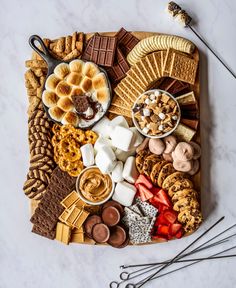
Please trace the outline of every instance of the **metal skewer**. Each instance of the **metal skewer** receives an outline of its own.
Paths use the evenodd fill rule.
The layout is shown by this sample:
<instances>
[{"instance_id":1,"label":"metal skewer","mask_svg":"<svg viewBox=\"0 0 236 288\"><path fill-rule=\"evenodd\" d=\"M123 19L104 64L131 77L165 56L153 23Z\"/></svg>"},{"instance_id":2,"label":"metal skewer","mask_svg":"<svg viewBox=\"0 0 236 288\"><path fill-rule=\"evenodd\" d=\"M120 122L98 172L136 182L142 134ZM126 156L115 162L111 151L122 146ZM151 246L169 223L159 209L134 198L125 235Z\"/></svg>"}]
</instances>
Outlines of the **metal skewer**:
<instances>
[{"instance_id":1,"label":"metal skewer","mask_svg":"<svg viewBox=\"0 0 236 288\"><path fill-rule=\"evenodd\" d=\"M190 29L203 43L212 53L220 62L231 74L235 79L236 77L236 76L233 71L229 68L229 66L225 63L224 62L209 45L199 34L192 26L188 25L187 24L188 29L189 27Z\"/></svg>"}]
</instances>

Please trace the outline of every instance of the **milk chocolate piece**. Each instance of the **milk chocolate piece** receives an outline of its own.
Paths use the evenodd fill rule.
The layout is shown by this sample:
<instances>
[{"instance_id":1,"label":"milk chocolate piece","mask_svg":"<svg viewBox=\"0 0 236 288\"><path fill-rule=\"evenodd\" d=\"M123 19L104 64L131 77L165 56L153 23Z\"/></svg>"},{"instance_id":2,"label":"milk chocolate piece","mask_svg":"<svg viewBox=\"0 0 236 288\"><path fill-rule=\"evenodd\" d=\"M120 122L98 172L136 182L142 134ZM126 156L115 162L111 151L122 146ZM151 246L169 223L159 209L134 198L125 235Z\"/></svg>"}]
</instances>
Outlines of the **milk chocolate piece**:
<instances>
[{"instance_id":1,"label":"milk chocolate piece","mask_svg":"<svg viewBox=\"0 0 236 288\"><path fill-rule=\"evenodd\" d=\"M118 45L122 52L125 57L126 57L131 50L137 45L140 40L137 38L131 33L127 31L122 27L116 34L115 36L117 37L118 41Z\"/></svg>"},{"instance_id":2,"label":"milk chocolate piece","mask_svg":"<svg viewBox=\"0 0 236 288\"><path fill-rule=\"evenodd\" d=\"M119 210L114 207L111 206L106 208L102 211L102 219L105 224L110 227L114 226L118 224L120 220L120 215Z\"/></svg>"},{"instance_id":3,"label":"milk chocolate piece","mask_svg":"<svg viewBox=\"0 0 236 288\"><path fill-rule=\"evenodd\" d=\"M115 59L114 64L113 66L106 69L107 72L110 80L111 80L112 83L115 83L119 81L125 77L126 76L126 72L128 72L129 68L130 68L128 63L126 60L126 59L119 48L117 48L116 56Z\"/></svg>"},{"instance_id":4,"label":"milk chocolate piece","mask_svg":"<svg viewBox=\"0 0 236 288\"><path fill-rule=\"evenodd\" d=\"M120 214L122 215L124 211L124 209L122 205L116 201L115 200L111 200L107 202L102 206L102 210L106 208L111 206L114 207L119 210Z\"/></svg>"},{"instance_id":5,"label":"milk chocolate piece","mask_svg":"<svg viewBox=\"0 0 236 288\"><path fill-rule=\"evenodd\" d=\"M180 122L191 128L195 130L197 130L199 122L199 120L195 120L191 119L181 118L181 121Z\"/></svg>"},{"instance_id":6,"label":"milk chocolate piece","mask_svg":"<svg viewBox=\"0 0 236 288\"><path fill-rule=\"evenodd\" d=\"M95 225L94 226L92 230L92 236L95 241L99 243L103 243L107 242L110 236L110 231L107 225L103 224L104 223L100 223Z\"/></svg>"},{"instance_id":7,"label":"milk chocolate piece","mask_svg":"<svg viewBox=\"0 0 236 288\"><path fill-rule=\"evenodd\" d=\"M98 33L94 34L91 38L90 37L86 44L85 47L84 51L81 58L84 60L89 61L91 61L92 48L95 35L98 35Z\"/></svg>"},{"instance_id":8,"label":"milk chocolate piece","mask_svg":"<svg viewBox=\"0 0 236 288\"><path fill-rule=\"evenodd\" d=\"M98 35L94 35L94 38L92 42L92 49L91 53L90 60L91 61L99 65L111 67L113 65L115 57L117 43L117 39L116 37L102 36Z\"/></svg>"},{"instance_id":9,"label":"milk chocolate piece","mask_svg":"<svg viewBox=\"0 0 236 288\"><path fill-rule=\"evenodd\" d=\"M89 97L85 95L78 96L74 95L72 95L72 100L76 110L78 113L82 113L86 111L90 105L89 101Z\"/></svg>"},{"instance_id":10,"label":"milk chocolate piece","mask_svg":"<svg viewBox=\"0 0 236 288\"><path fill-rule=\"evenodd\" d=\"M110 245L114 247L119 247L125 242L126 238L126 232L123 227L116 225L118 226L113 227L110 232L110 236L107 242Z\"/></svg>"},{"instance_id":11,"label":"milk chocolate piece","mask_svg":"<svg viewBox=\"0 0 236 288\"><path fill-rule=\"evenodd\" d=\"M100 216L96 215L91 215L93 216L89 216L86 220L84 224L85 234L90 238L92 238L92 230L94 226L95 225L103 222L102 221L102 220Z\"/></svg>"},{"instance_id":12,"label":"milk chocolate piece","mask_svg":"<svg viewBox=\"0 0 236 288\"><path fill-rule=\"evenodd\" d=\"M173 79L168 77L166 78L165 78L158 88L166 91L173 95L175 95L184 90L185 90L189 88L189 84L187 83L185 83L179 80Z\"/></svg>"}]
</instances>

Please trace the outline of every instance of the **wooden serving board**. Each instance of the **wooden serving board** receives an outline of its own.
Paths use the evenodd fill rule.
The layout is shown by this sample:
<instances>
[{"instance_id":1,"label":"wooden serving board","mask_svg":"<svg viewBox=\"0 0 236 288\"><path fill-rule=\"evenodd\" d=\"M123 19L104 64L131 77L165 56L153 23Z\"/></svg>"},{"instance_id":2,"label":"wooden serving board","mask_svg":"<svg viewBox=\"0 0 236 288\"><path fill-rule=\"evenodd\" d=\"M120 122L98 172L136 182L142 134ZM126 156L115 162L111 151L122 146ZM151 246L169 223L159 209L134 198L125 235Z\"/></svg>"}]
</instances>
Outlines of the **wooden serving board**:
<instances>
[{"instance_id":1,"label":"wooden serving board","mask_svg":"<svg viewBox=\"0 0 236 288\"><path fill-rule=\"evenodd\" d=\"M198 102L198 107L200 107L200 79L199 72L200 70L198 66L198 71L195 83L194 85L191 85L191 89L194 91L196 98ZM151 32L141 31L133 31L132 34L141 40L145 38L150 37L156 35L160 35L164 33ZM193 178L194 186L201 196L201 177L200 179L201 171L201 167L199 171L195 176L194 174ZM34 200L30 200L30 214L32 215L34 212L37 206L39 201ZM195 137L195 141L201 144L200 133L200 125L199 123L197 132ZM192 55L195 60L199 62L199 51L197 47ZM99 32L100 35L109 36L113 36L118 32ZM94 241L86 237L85 238L85 242L80 244L86 244L95 245ZM138 245L148 245L163 242L162 240L152 240L154 241L148 243L140 244ZM85 34L85 36L86 41L87 40L92 36L95 34L93 33L89 33ZM187 233L183 236L185 237L193 233ZM106 244L95 244L98 245L108 245ZM134 244L130 244L128 245L132 245Z\"/></svg>"}]
</instances>

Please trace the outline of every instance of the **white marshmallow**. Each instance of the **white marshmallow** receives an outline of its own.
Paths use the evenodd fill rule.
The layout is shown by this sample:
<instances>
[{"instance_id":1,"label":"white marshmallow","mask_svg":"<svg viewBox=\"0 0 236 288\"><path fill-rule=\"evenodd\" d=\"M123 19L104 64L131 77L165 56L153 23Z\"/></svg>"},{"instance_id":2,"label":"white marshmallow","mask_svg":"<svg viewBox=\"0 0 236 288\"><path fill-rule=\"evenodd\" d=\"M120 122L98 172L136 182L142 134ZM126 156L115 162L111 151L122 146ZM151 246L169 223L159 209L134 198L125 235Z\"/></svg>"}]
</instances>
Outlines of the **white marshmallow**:
<instances>
[{"instance_id":1,"label":"white marshmallow","mask_svg":"<svg viewBox=\"0 0 236 288\"><path fill-rule=\"evenodd\" d=\"M94 147L96 154L102 147L107 146L113 148L111 149L115 149L112 145L112 141L109 139L101 136L100 135L95 143Z\"/></svg>"},{"instance_id":2,"label":"white marshmallow","mask_svg":"<svg viewBox=\"0 0 236 288\"><path fill-rule=\"evenodd\" d=\"M164 130L164 126L162 124L160 125L159 125L158 129L159 131L163 131Z\"/></svg>"},{"instance_id":3,"label":"white marshmallow","mask_svg":"<svg viewBox=\"0 0 236 288\"><path fill-rule=\"evenodd\" d=\"M121 126L127 128L129 128L129 126L126 120L123 116L118 116L114 118L110 121L110 126L113 128L117 126Z\"/></svg>"},{"instance_id":4,"label":"white marshmallow","mask_svg":"<svg viewBox=\"0 0 236 288\"><path fill-rule=\"evenodd\" d=\"M130 130L134 132L135 135L134 142L132 143L134 147L136 147L140 145L143 141L144 137L140 134L136 127L130 127Z\"/></svg>"},{"instance_id":5,"label":"white marshmallow","mask_svg":"<svg viewBox=\"0 0 236 288\"><path fill-rule=\"evenodd\" d=\"M143 115L146 117L150 116L151 113L149 109L148 108L144 108L143 111Z\"/></svg>"},{"instance_id":6,"label":"white marshmallow","mask_svg":"<svg viewBox=\"0 0 236 288\"><path fill-rule=\"evenodd\" d=\"M175 115L173 115L172 118L173 120L177 120L179 118Z\"/></svg>"},{"instance_id":7,"label":"white marshmallow","mask_svg":"<svg viewBox=\"0 0 236 288\"><path fill-rule=\"evenodd\" d=\"M141 116L141 120L144 121L145 120L145 116Z\"/></svg>"},{"instance_id":8,"label":"white marshmallow","mask_svg":"<svg viewBox=\"0 0 236 288\"><path fill-rule=\"evenodd\" d=\"M159 118L162 120L164 120L166 116L165 115L165 114L161 112L161 113L158 114Z\"/></svg>"},{"instance_id":9,"label":"white marshmallow","mask_svg":"<svg viewBox=\"0 0 236 288\"><path fill-rule=\"evenodd\" d=\"M145 98L145 102L144 100L145 104L147 104L147 105L151 103L151 101L148 97L146 100Z\"/></svg>"},{"instance_id":10,"label":"white marshmallow","mask_svg":"<svg viewBox=\"0 0 236 288\"><path fill-rule=\"evenodd\" d=\"M160 91L155 91L154 94L156 97L160 96L161 92L160 94Z\"/></svg>"},{"instance_id":11,"label":"white marshmallow","mask_svg":"<svg viewBox=\"0 0 236 288\"><path fill-rule=\"evenodd\" d=\"M153 94L152 94L148 97L152 100L155 100L156 96Z\"/></svg>"},{"instance_id":12,"label":"white marshmallow","mask_svg":"<svg viewBox=\"0 0 236 288\"><path fill-rule=\"evenodd\" d=\"M86 167L94 165L94 149L92 144L88 143L89 144L86 144L80 147L80 149L82 156L84 166Z\"/></svg>"},{"instance_id":13,"label":"white marshmallow","mask_svg":"<svg viewBox=\"0 0 236 288\"><path fill-rule=\"evenodd\" d=\"M124 180L123 175L122 177L123 169L123 163L122 161L118 161L112 172L111 176L113 181L117 183L118 182L120 182Z\"/></svg>"},{"instance_id":14,"label":"white marshmallow","mask_svg":"<svg viewBox=\"0 0 236 288\"><path fill-rule=\"evenodd\" d=\"M128 151L124 151L120 149L116 149L115 152L115 156L116 154L117 159L123 162L125 162L128 157L131 156L135 155L135 151L136 149L134 146L134 148Z\"/></svg>"},{"instance_id":15,"label":"white marshmallow","mask_svg":"<svg viewBox=\"0 0 236 288\"><path fill-rule=\"evenodd\" d=\"M133 147L131 147L133 140L135 136L133 132L130 129L119 126L116 126L113 131L115 131L111 134L112 144L113 146L120 149L124 151L128 151Z\"/></svg>"},{"instance_id":16,"label":"white marshmallow","mask_svg":"<svg viewBox=\"0 0 236 288\"><path fill-rule=\"evenodd\" d=\"M116 157L111 147L107 146L103 146L98 152L95 158L95 162L98 167L101 171L102 173L107 174L111 172L114 168L116 164Z\"/></svg>"},{"instance_id":17,"label":"white marshmallow","mask_svg":"<svg viewBox=\"0 0 236 288\"><path fill-rule=\"evenodd\" d=\"M124 181L117 183L112 199L116 201L125 206L131 206L134 199L136 193L136 189L135 186L128 183Z\"/></svg>"},{"instance_id":18,"label":"white marshmallow","mask_svg":"<svg viewBox=\"0 0 236 288\"><path fill-rule=\"evenodd\" d=\"M126 180L130 183L134 184L136 180L137 179L139 174L137 170L135 161L135 157L131 156L129 157L128 157L125 163L122 176Z\"/></svg>"},{"instance_id":19,"label":"white marshmallow","mask_svg":"<svg viewBox=\"0 0 236 288\"><path fill-rule=\"evenodd\" d=\"M110 121L105 115L93 128L92 130L96 132L98 134L102 135L104 137L109 138L110 134L111 127L110 126Z\"/></svg>"}]
</instances>

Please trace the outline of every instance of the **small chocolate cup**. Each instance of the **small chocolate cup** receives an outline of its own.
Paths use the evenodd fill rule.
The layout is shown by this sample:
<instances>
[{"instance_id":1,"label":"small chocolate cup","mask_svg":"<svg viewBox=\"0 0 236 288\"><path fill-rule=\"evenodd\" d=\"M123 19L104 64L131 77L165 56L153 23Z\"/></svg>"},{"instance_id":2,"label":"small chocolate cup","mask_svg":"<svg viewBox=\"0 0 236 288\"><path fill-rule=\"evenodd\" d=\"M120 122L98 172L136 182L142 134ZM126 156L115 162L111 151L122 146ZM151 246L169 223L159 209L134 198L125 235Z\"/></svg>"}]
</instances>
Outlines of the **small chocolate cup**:
<instances>
[{"instance_id":1,"label":"small chocolate cup","mask_svg":"<svg viewBox=\"0 0 236 288\"><path fill-rule=\"evenodd\" d=\"M88 217L85 222L84 225L85 234L90 238L92 238L92 231L93 227L97 224L102 223L102 220L100 216L96 215L92 215Z\"/></svg>"},{"instance_id":2,"label":"small chocolate cup","mask_svg":"<svg viewBox=\"0 0 236 288\"><path fill-rule=\"evenodd\" d=\"M112 206L105 208L102 212L102 219L105 224L110 227L112 227L118 224L120 220L120 213L118 209Z\"/></svg>"},{"instance_id":3,"label":"small chocolate cup","mask_svg":"<svg viewBox=\"0 0 236 288\"><path fill-rule=\"evenodd\" d=\"M108 240L110 236L110 231L108 227L108 226L103 223L98 223L93 226L92 233L92 238L98 243L106 243Z\"/></svg>"},{"instance_id":4,"label":"small chocolate cup","mask_svg":"<svg viewBox=\"0 0 236 288\"><path fill-rule=\"evenodd\" d=\"M111 228L110 232L110 236L107 242L110 245L116 248L118 248L122 246L125 242L127 238L127 236L126 232L124 228L118 225L112 228Z\"/></svg>"}]
</instances>

